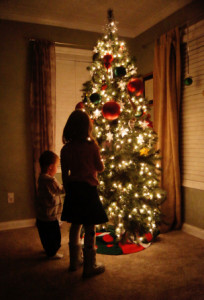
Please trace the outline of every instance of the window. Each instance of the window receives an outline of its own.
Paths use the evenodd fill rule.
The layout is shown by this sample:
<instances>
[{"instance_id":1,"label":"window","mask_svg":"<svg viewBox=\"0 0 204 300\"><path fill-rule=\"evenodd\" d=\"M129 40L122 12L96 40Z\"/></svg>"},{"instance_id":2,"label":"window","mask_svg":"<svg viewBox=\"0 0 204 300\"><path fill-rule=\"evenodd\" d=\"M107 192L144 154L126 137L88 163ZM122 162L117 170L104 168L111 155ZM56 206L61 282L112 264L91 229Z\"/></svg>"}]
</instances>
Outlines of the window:
<instances>
[{"instance_id":1,"label":"window","mask_svg":"<svg viewBox=\"0 0 204 300\"><path fill-rule=\"evenodd\" d=\"M153 108L154 110L153 103L153 73L150 73L143 76L144 88L144 96L149 102L150 108L151 120L154 121L154 112Z\"/></svg>"},{"instance_id":2,"label":"window","mask_svg":"<svg viewBox=\"0 0 204 300\"><path fill-rule=\"evenodd\" d=\"M62 132L68 117L75 108L76 104L82 100L82 89L84 81L90 80L90 74L87 70L87 66L89 65L92 60L92 51L88 50L77 49L64 47L56 47L56 153L60 156L60 151L62 147Z\"/></svg>"},{"instance_id":3,"label":"window","mask_svg":"<svg viewBox=\"0 0 204 300\"><path fill-rule=\"evenodd\" d=\"M203 20L191 26L186 31L183 38L182 50L183 76L182 80L183 84L182 89L182 143L181 147L182 151L181 153L182 157L182 185L188 187L204 190L204 20ZM190 85L184 85L184 79L192 75L193 83ZM188 72L188 61L189 63L189 75Z\"/></svg>"}]
</instances>

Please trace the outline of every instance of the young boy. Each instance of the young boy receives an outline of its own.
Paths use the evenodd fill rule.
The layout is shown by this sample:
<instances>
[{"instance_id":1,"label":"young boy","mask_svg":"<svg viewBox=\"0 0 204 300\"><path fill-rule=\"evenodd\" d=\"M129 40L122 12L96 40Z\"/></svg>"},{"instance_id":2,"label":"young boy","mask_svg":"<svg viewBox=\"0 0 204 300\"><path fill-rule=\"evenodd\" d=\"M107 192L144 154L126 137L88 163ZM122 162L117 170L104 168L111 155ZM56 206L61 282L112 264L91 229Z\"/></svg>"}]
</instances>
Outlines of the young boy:
<instances>
[{"instance_id":1,"label":"young boy","mask_svg":"<svg viewBox=\"0 0 204 300\"><path fill-rule=\"evenodd\" d=\"M49 258L58 259L62 258L64 256L57 252L61 245L61 234L59 224L59 220L61 215L62 209L62 203L60 195L64 193L63 186L55 179L54 175L56 174L59 163L59 158L54 152L50 151L44 151L40 157L39 161L41 169L41 173L38 180L38 192L36 204L36 223L42 245L46 253Z\"/></svg>"}]
</instances>

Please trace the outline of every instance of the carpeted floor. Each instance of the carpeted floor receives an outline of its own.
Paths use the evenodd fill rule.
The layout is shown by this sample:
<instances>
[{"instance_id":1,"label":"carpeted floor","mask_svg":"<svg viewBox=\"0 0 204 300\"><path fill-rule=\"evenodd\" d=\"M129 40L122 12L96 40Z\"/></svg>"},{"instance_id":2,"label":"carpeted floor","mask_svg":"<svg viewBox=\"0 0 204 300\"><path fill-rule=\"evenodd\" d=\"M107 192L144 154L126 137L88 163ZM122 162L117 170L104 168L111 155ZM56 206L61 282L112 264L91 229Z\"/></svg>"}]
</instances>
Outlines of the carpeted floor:
<instances>
[{"instance_id":1,"label":"carpeted floor","mask_svg":"<svg viewBox=\"0 0 204 300\"><path fill-rule=\"evenodd\" d=\"M166 300L170 299L187 300L204 300L204 241L187 234L181 231L173 231L169 233L159 235L156 242L145 250L140 252L126 255L113 256L97 254L97 260L103 262L106 267L106 272L93 278L82 280L81 277L82 269L73 273L68 272L69 257L67 244L68 242L68 225L63 222L62 229L62 243L61 252L64 253L64 259L55 261L51 261L46 259L43 253L36 228L31 228L12 230L0 232L0 300L14 299L29 300L35 299L80 300L124 300L128 299L135 300Z\"/></svg>"}]
</instances>

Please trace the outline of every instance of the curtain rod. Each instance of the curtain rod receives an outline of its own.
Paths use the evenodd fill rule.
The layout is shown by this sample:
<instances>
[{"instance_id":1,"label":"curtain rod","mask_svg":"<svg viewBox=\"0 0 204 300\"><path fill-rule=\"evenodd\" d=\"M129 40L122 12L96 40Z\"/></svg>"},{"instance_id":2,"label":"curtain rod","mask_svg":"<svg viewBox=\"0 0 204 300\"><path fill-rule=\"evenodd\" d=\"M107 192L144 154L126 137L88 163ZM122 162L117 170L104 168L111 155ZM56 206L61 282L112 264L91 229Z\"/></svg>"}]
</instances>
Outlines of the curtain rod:
<instances>
[{"instance_id":1,"label":"curtain rod","mask_svg":"<svg viewBox=\"0 0 204 300\"><path fill-rule=\"evenodd\" d=\"M84 47L88 49L89 49L91 48L86 45L80 45L71 43L61 42L54 41L53 43L56 45L63 46L67 47L66 46L80 47ZM29 41L36 41L41 39L29 38Z\"/></svg>"},{"instance_id":2,"label":"curtain rod","mask_svg":"<svg viewBox=\"0 0 204 300\"><path fill-rule=\"evenodd\" d=\"M200 21L204 18L204 14L200 14L202 15L197 16L186 21L179 26L179 29L183 29L187 28L187 27L192 25Z\"/></svg>"}]
</instances>

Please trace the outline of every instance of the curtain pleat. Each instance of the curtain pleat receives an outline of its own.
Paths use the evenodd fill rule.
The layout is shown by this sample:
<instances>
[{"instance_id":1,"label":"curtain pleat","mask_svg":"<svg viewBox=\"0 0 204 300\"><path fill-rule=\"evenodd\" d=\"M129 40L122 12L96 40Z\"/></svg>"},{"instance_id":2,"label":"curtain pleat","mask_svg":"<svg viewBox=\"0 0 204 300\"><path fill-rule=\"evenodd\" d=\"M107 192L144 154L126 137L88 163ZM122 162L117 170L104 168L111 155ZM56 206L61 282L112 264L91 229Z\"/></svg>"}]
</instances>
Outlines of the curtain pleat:
<instances>
[{"instance_id":1,"label":"curtain pleat","mask_svg":"<svg viewBox=\"0 0 204 300\"><path fill-rule=\"evenodd\" d=\"M54 43L49 41L41 40L31 41L31 70L30 93L30 104L31 114L30 118L31 122L32 139L33 147L34 171L36 185L37 187L37 180L40 172L39 159L40 156L43 151L48 150L55 151L55 139L56 99L56 70L55 47Z\"/></svg>"},{"instance_id":2,"label":"curtain pleat","mask_svg":"<svg viewBox=\"0 0 204 300\"><path fill-rule=\"evenodd\" d=\"M175 28L166 34L162 35L155 43L154 62L154 69L153 76L154 80L153 87L154 111L154 128L158 135L158 140L157 147L160 149L162 158L162 165L161 186L167 191L167 200L162 205L161 210L163 215L161 229L162 232L166 232L172 229L178 229L181 225L181 197L180 174L179 149L179 120L181 84L181 70L180 47L180 38L179 29Z\"/></svg>"}]
</instances>

